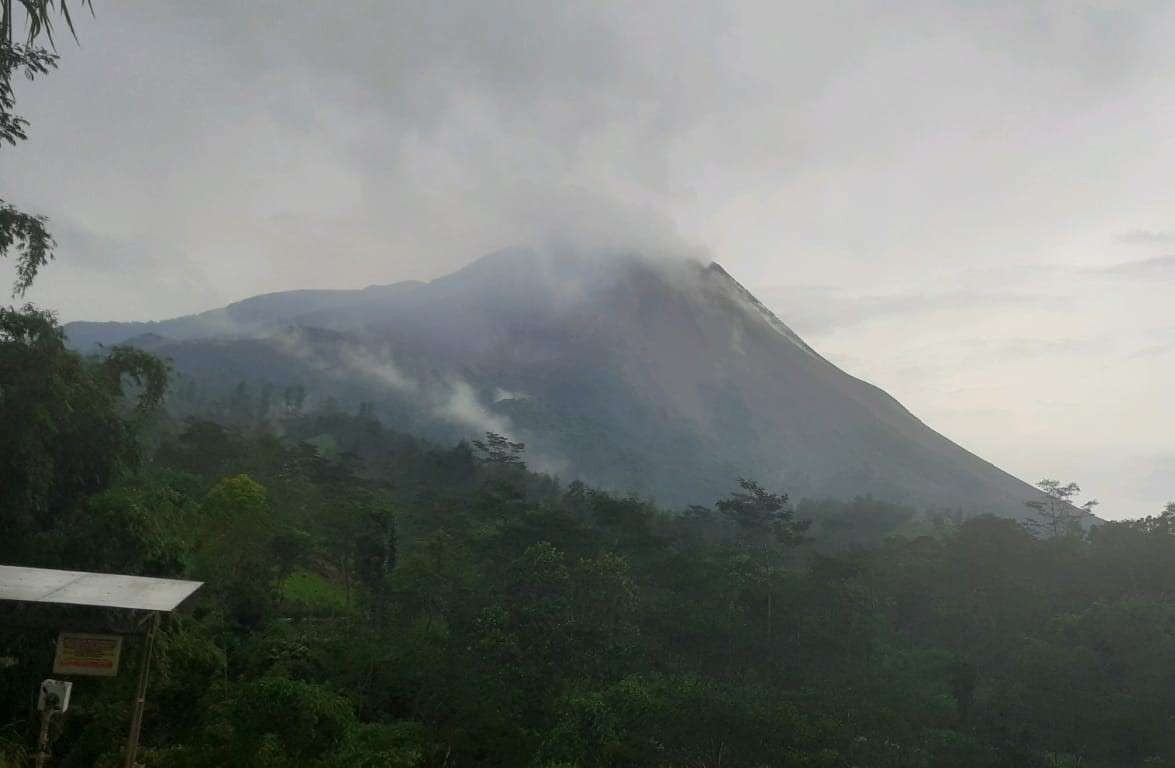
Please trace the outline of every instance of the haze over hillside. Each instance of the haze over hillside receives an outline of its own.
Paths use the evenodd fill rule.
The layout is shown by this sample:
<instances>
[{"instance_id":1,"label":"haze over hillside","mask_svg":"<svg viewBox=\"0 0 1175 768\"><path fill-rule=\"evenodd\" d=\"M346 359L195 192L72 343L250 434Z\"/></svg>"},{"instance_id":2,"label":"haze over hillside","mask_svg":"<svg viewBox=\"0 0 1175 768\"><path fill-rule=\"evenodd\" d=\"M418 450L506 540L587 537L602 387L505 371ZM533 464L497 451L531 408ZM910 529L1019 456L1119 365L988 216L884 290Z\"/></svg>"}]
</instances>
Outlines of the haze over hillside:
<instances>
[{"instance_id":1,"label":"haze over hillside","mask_svg":"<svg viewBox=\"0 0 1175 768\"><path fill-rule=\"evenodd\" d=\"M1034 489L934 432L884 392L839 370L804 342L717 264L627 256L594 257L514 249L493 253L446 277L426 283L408 282L353 291L297 291L259 296L199 315L152 323L73 323L66 326L72 344L82 349L129 342L170 358L181 376L222 393L239 384L305 385L313 403L332 398L349 407L372 401L381 419L437 439L463 439L496 430L526 441L534 464L553 473L655 497L671 505L711 501L747 475L797 496L848 498L864 494L919 506L1020 516Z\"/></svg>"}]
</instances>

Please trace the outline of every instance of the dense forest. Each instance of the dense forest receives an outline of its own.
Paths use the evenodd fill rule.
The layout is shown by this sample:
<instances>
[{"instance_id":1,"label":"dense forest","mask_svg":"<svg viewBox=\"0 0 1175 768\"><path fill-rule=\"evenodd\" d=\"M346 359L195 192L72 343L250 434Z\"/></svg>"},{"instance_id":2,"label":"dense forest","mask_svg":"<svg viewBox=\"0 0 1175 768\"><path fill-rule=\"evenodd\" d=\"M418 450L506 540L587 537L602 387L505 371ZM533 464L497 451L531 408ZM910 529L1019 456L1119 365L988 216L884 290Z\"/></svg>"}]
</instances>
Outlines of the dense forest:
<instances>
[{"instance_id":1,"label":"dense forest","mask_svg":"<svg viewBox=\"0 0 1175 768\"><path fill-rule=\"evenodd\" d=\"M524 446L492 433L455 446L433 446L378 422L367 409L277 413L236 421L169 416L166 364L127 349L88 359L68 350L53 316L30 310L0 312L0 563L199 579L207 586L165 623L157 648L141 761L148 766L1157 766L1175 763L1175 608L1175 505L1150 520L1041 532L1007 519L933 516L874 501L798 503L746 479L714 506L672 510L527 471ZM55 766L114 766L124 737L134 681L126 674L112 680L77 680L71 709L54 730ZM21 765L36 735L35 690L51 665L52 633L5 626L0 638L0 765Z\"/></svg>"}]
</instances>

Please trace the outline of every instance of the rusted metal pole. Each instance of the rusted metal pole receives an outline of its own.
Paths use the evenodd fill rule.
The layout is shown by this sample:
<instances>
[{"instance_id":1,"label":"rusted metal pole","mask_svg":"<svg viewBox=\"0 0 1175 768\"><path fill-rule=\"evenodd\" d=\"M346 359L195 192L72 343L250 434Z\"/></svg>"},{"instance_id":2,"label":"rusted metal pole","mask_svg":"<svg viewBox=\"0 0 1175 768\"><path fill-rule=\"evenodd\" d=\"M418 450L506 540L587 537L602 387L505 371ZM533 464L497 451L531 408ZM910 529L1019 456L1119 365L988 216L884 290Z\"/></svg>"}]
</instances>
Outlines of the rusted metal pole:
<instances>
[{"instance_id":1,"label":"rusted metal pole","mask_svg":"<svg viewBox=\"0 0 1175 768\"><path fill-rule=\"evenodd\" d=\"M126 748L125 768L135 768L150 668L152 651L154 639L160 623L160 612L153 612L144 641L143 651L141 655L140 670L129 733Z\"/></svg>"}]
</instances>

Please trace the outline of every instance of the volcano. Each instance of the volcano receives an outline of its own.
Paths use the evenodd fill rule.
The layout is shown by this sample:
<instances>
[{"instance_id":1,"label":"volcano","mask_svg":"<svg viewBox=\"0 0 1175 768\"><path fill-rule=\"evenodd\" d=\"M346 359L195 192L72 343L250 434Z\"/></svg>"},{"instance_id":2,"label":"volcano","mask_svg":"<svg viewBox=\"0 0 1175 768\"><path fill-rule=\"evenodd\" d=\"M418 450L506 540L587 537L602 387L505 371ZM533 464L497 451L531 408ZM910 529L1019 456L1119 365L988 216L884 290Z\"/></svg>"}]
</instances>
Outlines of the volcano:
<instances>
[{"instance_id":1,"label":"volcano","mask_svg":"<svg viewBox=\"0 0 1175 768\"><path fill-rule=\"evenodd\" d=\"M364 403L389 426L438 440L466 439L494 430L526 442L532 467L615 490L650 496L665 504L709 503L746 477L796 497L849 499L864 495L921 508L1024 517L1026 500L1039 497L1035 489L933 431L885 392L840 370L802 340L718 264L625 255L593 256L509 249L483 257L455 273L426 283L407 282L358 290L310 290L263 295L197 315L146 323L71 323L65 328L72 345L83 350L130 343L169 358L184 381L198 391L280 393L296 386L313 403L349 408Z\"/></svg>"}]
</instances>

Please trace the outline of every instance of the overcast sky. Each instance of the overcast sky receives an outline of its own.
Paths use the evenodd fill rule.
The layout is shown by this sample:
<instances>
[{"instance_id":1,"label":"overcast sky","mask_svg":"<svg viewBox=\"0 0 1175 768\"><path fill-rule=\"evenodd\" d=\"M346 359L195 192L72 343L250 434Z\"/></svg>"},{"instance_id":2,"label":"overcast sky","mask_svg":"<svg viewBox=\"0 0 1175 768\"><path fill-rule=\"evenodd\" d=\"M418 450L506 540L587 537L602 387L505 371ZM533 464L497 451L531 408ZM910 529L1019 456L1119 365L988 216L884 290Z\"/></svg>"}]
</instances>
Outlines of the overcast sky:
<instances>
[{"instance_id":1,"label":"overcast sky","mask_svg":"<svg viewBox=\"0 0 1175 768\"><path fill-rule=\"evenodd\" d=\"M19 110L32 120L30 142L0 152L3 197L50 216L62 247L28 298L58 309L64 319L156 319L206 309L256 293L302 287L349 287L442 275L495 248L557 236L594 248L681 248L717 259L832 361L888 390L933 427L1029 482L1047 476L1079 481L1111 519L1157 512L1175 493L1175 6L1162 2L744 2L282 2L271 0L159 3L95 0L97 17L79 22L80 47L63 42L61 69L43 82L18 87Z\"/></svg>"}]
</instances>

